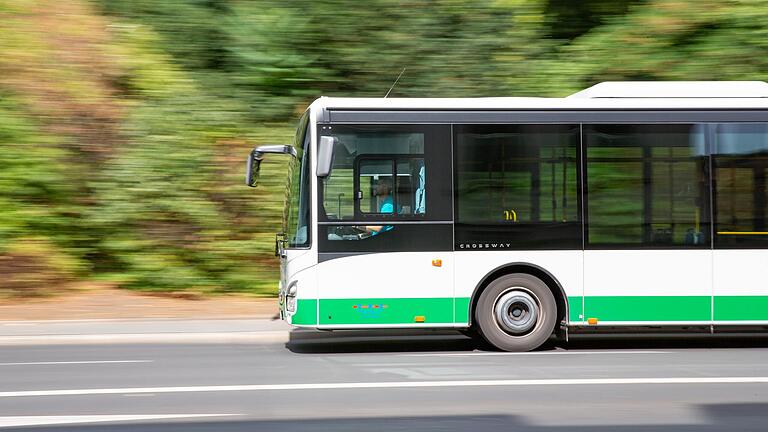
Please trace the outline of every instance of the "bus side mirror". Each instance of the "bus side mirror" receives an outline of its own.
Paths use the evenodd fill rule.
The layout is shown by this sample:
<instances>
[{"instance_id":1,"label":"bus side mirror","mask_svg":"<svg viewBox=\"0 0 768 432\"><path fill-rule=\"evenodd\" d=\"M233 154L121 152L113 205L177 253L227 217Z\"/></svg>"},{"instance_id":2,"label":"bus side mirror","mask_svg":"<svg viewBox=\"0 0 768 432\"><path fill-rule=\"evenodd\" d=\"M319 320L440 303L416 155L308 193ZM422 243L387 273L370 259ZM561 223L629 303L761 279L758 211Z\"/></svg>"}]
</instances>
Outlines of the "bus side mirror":
<instances>
[{"instance_id":1,"label":"bus side mirror","mask_svg":"<svg viewBox=\"0 0 768 432\"><path fill-rule=\"evenodd\" d=\"M246 185L250 187L255 187L257 183L259 175L261 162L262 159L257 159L255 155L255 149L250 152L247 158L246 169Z\"/></svg>"},{"instance_id":2,"label":"bus side mirror","mask_svg":"<svg viewBox=\"0 0 768 432\"><path fill-rule=\"evenodd\" d=\"M248 155L246 167L246 185L250 187L255 187L257 184L260 170L260 166L265 154L269 153L280 154L288 154L295 158L297 157L297 151L292 145L266 145L254 148Z\"/></svg>"},{"instance_id":3,"label":"bus side mirror","mask_svg":"<svg viewBox=\"0 0 768 432\"><path fill-rule=\"evenodd\" d=\"M331 174L334 150L335 145L338 141L336 137L326 136L321 136L318 146L317 169L317 176L322 178L327 177Z\"/></svg>"}]
</instances>

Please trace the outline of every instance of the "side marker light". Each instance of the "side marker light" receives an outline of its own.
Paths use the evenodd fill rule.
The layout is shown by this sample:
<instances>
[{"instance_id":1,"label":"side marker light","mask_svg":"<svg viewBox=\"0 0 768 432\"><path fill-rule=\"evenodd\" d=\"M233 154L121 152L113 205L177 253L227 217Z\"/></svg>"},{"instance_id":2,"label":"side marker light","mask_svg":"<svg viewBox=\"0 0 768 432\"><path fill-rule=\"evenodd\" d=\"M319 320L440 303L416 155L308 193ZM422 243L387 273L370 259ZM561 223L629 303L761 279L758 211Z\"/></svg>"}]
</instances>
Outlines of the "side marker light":
<instances>
[{"instance_id":1,"label":"side marker light","mask_svg":"<svg viewBox=\"0 0 768 432\"><path fill-rule=\"evenodd\" d=\"M588 318L587 321L588 324L591 325L596 325L598 323L598 319L596 318Z\"/></svg>"},{"instance_id":2,"label":"side marker light","mask_svg":"<svg viewBox=\"0 0 768 432\"><path fill-rule=\"evenodd\" d=\"M418 323L422 323L425 322L425 316L415 316L414 321Z\"/></svg>"},{"instance_id":3,"label":"side marker light","mask_svg":"<svg viewBox=\"0 0 768 432\"><path fill-rule=\"evenodd\" d=\"M442 267L442 260L440 259L435 259L433 260L432 261L432 266L438 267Z\"/></svg>"}]
</instances>

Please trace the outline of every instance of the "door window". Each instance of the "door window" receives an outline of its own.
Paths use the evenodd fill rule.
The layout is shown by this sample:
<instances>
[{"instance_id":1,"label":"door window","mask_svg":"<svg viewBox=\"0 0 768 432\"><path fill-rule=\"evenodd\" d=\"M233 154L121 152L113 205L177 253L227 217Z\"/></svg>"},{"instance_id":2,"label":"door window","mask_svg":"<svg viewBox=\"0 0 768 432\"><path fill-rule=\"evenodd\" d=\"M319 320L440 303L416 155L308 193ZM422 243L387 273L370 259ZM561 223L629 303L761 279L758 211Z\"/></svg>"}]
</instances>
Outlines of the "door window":
<instances>
[{"instance_id":1,"label":"door window","mask_svg":"<svg viewBox=\"0 0 768 432\"><path fill-rule=\"evenodd\" d=\"M716 207L715 247L727 248L768 248L768 124L718 124L713 126L715 130L715 150L714 154L715 186L714 190Z\"/></svg>"},{"instance_id":2,"label":"door window","mask_svg":"<svg viewBox=\"0 0 768 432\"><path fill-rule=\"evenodd\" d=\"M629 247L657 248L710 247L710 235L708 161L704 147L704 129L699 125L584 125L586 148L587 245L600 248Z\"/></svg>"},{"instance_id":3,"label":"door window","mask_svg":"<svg viewBox=\"0 0 768 432\"><path fill-rule=\"evenodd\" d=\"M359 161L357 185L358 202L360 213L367 214L374 213L403 216L423 214L426 212L426 170L423 157L392 156L394 157L382 156L375 158L364 158Z\"/></svg>"}]
</instances>

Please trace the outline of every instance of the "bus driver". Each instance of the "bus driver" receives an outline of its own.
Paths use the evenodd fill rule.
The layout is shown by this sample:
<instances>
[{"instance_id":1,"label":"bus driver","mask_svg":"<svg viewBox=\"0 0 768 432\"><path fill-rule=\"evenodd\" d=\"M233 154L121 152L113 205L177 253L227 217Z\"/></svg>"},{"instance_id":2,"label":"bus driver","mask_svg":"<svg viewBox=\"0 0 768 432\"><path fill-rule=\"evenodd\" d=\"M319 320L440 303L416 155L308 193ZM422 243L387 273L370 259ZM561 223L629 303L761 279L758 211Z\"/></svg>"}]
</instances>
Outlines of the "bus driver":
<instances>
[{"instance_id":1,"label":"bus driver","mask_svg":"<svg viewBox=\"0 0 768 432\"><path fill-rule=\"evenodd\" d=\"M378 207L378 213L394 213L394 205L392 195L392 182L390 178L386 177L380 177L377 182L374 193L377 197ZM366 230L370 231L373 236L390 230L394 227L390 225L383 226L365 226Z\"/></svg>"}]
</instances>

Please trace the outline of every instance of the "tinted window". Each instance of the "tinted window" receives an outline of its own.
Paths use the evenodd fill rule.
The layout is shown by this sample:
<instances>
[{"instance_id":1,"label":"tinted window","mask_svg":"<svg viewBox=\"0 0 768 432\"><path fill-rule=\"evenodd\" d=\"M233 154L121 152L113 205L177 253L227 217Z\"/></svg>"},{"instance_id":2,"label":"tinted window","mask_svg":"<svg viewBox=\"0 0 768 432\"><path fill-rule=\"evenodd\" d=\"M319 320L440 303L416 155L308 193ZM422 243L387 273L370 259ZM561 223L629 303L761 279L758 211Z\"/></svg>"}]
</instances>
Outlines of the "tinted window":
<instances>
[{"instance_id":1,"label":"tinted window","mask_svg":"<svg viewBox=\"0 0 768 432\"><path fill-rule=\"evenodd\" d=\"M331 176L319 180L322 208L320 221L374 220L383 218L378 208L383 197L378 196L377 187L381 179L390 186L391 199L398 202L399 212L390 213L386 218L404 220L451 220L452 216L450 126L416 125L404 126L400 125L352 126L333 125L320 127L319 134L334 136L338 140L334 152Z\"/></svg>"},{"instance_id":2,"label":"tinted window","mask_svg":"<svg viewBox=\"0 0 768 432\"><path fill-rule=\"evenodd\" d=\"M401 183L417 183L411 179L412 172L400 166L401 170L396 171L398 156L407 164L409 154L423 160L425 149L425 131L406 128L390 127L386 129L360 128L334 126L331 133L324 131L320 133L334 135L339 140L334 150L333 166L331 175L323 181L323 206L327 220L352 220L366 213L379 213L380 202L386 198L376 193L384 190L383 185L388 185L389 199L393 201L399 198L403 205L412 206L413 197L405 195L406 191ZM393 179L395 175L408 177L395 185Z\"/></svg>"},{"instance_id":3,"label":"tinted window","mask_svg":"<svg viewBox=\"0 0 768 432\"><path fill-rule=\"evenodd\" d=\"M582 248L578 190L579 179L578 158L579 127L575 125L464 125L455 127L456 157L456 192L457 198L456 249L549 249Z\"/></svg>"},{"instance_id":4,"label":"tinted window","mask_svg":"<svg viewBox=\"0 0 768 432\"><path fill-rule=\"evenodd\" d=\"M416 125L405 126L399 125L328 125L319 127L319 134L334 136L337 140L330 177L318 180L320 209L319 221L321 225L320 252L360 252L391 251L401 246L405 250L446 250L446 243L450 249L452 211L450 126ZM430 221L441 221L441 227L429 227ZM406 225L415 222L424 222L420 224ZM436 232L442 233L438 239Z\"/></svg>"},{"instance_id":5,"label":"tinted window","mask_svg":"<svg viewBox=\"0 0 768 432\"><path fill-rule=\"evenodd\" d=\"M715 171L715 227L717 247L762 248L768 247L768 227L766 223L766 206L768 202L768 192L766 186L768 175L768 124L713 124L715 143L714 161Z\"/></svg>"},{"instance_id":6,"label":"tinted window","mask_svg":"<svg viewBox=\"0 0 768 432\"><path fill-rule=\"evenodd\" d=\"M308 128L309 116L305 113L301 120L294 141L294 146L297 151L297 157L291 160L289 167L289 174L287 204L285 208L284 220L286 236L289 248L305 248L310 246L310 233L309 229L310 215L310 173L309 148L310 134Z\"/></svg>"},{"instance_id":7,"label":"tinted window","mask_svg":"<svg viewBox=\"0 0 768 432\"><path fill-rule=\"evenodd\" d=\"M690 125L584 125L583 129L586 147L587 211L587 233L588 245L600 247L709 247L709 191L707 175L708 162L704 144L704 130L702 126Z\"/></svg>"}]
</instances>

